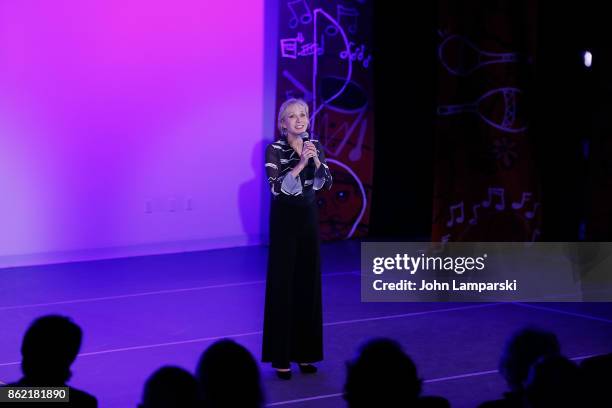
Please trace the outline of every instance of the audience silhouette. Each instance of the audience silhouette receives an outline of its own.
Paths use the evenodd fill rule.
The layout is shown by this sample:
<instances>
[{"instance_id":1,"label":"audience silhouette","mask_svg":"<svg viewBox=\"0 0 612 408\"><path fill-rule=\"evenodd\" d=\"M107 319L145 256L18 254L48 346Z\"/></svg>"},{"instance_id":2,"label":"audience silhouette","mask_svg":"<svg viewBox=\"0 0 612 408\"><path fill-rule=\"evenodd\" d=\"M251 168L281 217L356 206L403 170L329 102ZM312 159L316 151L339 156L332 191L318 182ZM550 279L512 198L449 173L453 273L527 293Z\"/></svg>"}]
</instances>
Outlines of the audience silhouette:
<instances>
[{"instance_id":1,"label":"audience silhouette","mask_svg":"<svg viewBox=\"0 0 612 408\"><path fill-rule=\"evenodd\" d=\"M499 363L499 369L509 389L501 399L481 403L478 408L539 408L612 407L612 395L609 391L612 371L612 353L586 358L579 366L561 354L559 341L554 333L530 326L517 331L507 339ZM223 339L214 343L203 352L196 369L196 376L181 368L173 366L164 366L155 371L145 382L140 408L263 408L264 398L258 363L247 349L230 339ZM434 396L422 396L422 380L418 377L417 367L398 342L387 338L376 338L368 341L359 348L356 357L346 363L346 377L343 396L349 408L392 407L415 408L449 408L450 404L445 398ZM97 399L84 391L68 386L72 373L70 369L80 350L83 335L80 327L67 317L56 315L47 315L34 320L24 335L21 348L23 377L9 387L69 387L69 403L44 403L45 407L61 407L98 408ZM24 407L28 404L18 403L2 403L2 407Z\"/></svg>"},{"instance_id":2,"label":"audience silhouette","mask_svg":"<svg viewBox=\"0 0 612 408\"><path fill-rule=\"evenodd\" d=\"M482 403L478 408L507 408L522 407L524 403L523 385L527 378L531 366L541 357L549 355L560 355L560 346L557 338L555 334L535 327L526 327L514 333L506 342L499 364L499 371L506 381L509 391L504 394L502 399Z\"/></svg>"},{"instance_id":3,"label":"audience silhouette","mask_svg":"<svg viewBox=\"0 0 612 408\"><path fill-rule=\"evenodd\" d=\"M214 343L203 352L196 370L196 376L199 383L204 408L232 408L236 407L247 408L258 408L263 406L264 396L261 384L259 368L258 364L250 352L244 347L230 339L223 339Z\"/></svg>"},{"instance_id":4,"label":"audience silhouette","mask_svg":"<svg viewBox=\"0 0 612 408\"><path fill-rule=\"evenodd\" d=\"M422 386L422 380L418 377L416 366L412 360L403 350L400 344L393 340L385 338L376 338L365 343L360 349L357 357L347 363L347 374L344 389L344 396L349 408L382 407L449 407L448 401L440 397L420 397Z\"/></svg>"},{"instance_id":5,"label":"audience silhouette","mask_svg":"<svg viewBox=\"0 0 612 408\"><path fill-rule=\"evenodd\" d=\"M561 355L546 355L537 360L531 367L526 381L524 386L525 392L524 406L527 408L564 408L587 407L582 400L584 395L582 388L578 366L574 363Z\"/></svg>"},{"instance_id":6,"label":"audience silhouette","mask_svg":"<svg viewBox=\"0 0 612 408\"><path fill-rule=\"evenodd\" d=\"M612 353L591 357L582 361L580 365L580 370L585 391L585 406L594 407L612 407L612 394L611 390L612 382Z\"/></svg>"},{"instance_id":7,"label":"audience silhouette","mask_svg":"<svg viewBox=\"0 0 612 408\"><path fill-rule=\"evenodd\" d=\"M66 384L72 375L70 368L77 356L82 342L82 329L67 317L56 315L48 315L36 319L30 326L24 336L21 349L22 359L21 365L23 376L18 382L6 385L10 387L69 387L69 403L43 403L45 407L53 406L87 408L98 406L97 399L91 395ZM13 404L19 407L25 407L24 402ZM9 403L1 405L9 407Z\"/></svg>"},{"instance_id":8,"label":"audience silhouette","mask_svg":"<svg viewBox=\"0 0 612 408\"><path fill-rule=\"evenodd\" d=\"M182 368L171 366L164 366L153 373L145 383L142 401L138 408L195 408L199 407L199 394L197 382L192 374Z\"/></svg>"}]
</instances>

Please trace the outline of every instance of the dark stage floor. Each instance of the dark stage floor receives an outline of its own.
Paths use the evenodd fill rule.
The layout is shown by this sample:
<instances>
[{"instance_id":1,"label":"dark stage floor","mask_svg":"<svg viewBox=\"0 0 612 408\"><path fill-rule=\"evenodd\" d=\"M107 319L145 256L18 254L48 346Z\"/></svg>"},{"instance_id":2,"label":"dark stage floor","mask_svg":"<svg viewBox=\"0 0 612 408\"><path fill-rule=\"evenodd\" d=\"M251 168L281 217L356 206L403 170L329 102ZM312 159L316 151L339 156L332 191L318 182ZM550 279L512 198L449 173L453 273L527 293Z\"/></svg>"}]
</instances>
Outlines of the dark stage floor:
<instances>
[{"instance_id":1,"label":"dark stage floor","mask_svg":"<svg viewBox=\"0 0 612 408\"><path fill-rule=\"evenodd\" d=\"M160 365L178 365L192 371L202 351L217 338L230 337L249 348L259 360L260 355L266 255L266 247L245 247L213 251L7 269L0 270L0 382L10 382L19 379L20 344L22 335L31 321L41 315L55 313L71 316L83 329L85 336L82 352L74 366L72 384L97 396L102 408L136 407L145 379ZM425 393L446 396L455 407L474 407L478 402L499 396L505 387L496 369L501 348L508 335L523 325L534 324L558 333L565 355L577 359L612 351L612 304L558 303L521 304L409 303L360 303L359 244L356 240L323 245L324 338L326 358L315 377L296 373L290 382L278 381L269 366L262 366L268 404L296 407L344 407L341 393L344 377L344 365L362 341L373 336L386 336L399 340L416 362L425 384Z\"/></svg>"}]
</instances>

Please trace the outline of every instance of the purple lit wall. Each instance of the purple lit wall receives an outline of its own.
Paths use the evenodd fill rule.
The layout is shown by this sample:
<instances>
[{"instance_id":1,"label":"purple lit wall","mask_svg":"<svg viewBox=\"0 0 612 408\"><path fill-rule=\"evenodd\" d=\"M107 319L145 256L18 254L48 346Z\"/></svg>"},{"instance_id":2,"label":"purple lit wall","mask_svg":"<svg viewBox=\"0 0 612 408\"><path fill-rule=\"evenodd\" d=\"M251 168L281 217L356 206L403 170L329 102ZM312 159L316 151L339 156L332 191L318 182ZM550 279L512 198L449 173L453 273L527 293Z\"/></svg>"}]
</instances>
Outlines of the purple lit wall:
<instances>
[{"instance_id":1,"label":"purple lit wall","mask_svg":"<svg viewBox=\"0 0 612 408\"><path fill-rule=\"evenodd\" d=\"M265 233L263 217L267 214L267 192L263 175L262 151L266 140L273 137L274 90L266 89L264 44L270 33L265 31L264 1L242 0L219 2L196 0L153 1L135 0L0 1L0 265L68 260L229 246L260 242ZM268 24L275 31L278 24Z\"/></svg>"}]
</instances>

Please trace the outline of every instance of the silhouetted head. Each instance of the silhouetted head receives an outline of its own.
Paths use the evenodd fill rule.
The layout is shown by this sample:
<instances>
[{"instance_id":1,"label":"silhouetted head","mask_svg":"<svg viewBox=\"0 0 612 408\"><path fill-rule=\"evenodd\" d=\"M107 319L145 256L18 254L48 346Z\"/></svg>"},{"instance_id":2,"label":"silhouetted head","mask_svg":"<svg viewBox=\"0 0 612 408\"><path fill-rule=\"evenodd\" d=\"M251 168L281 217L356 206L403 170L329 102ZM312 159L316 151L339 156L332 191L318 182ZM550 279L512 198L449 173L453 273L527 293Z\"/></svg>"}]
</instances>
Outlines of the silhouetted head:
<instances>
[{"instance_id":1,"label":"silhouetted head","mask_svg":"<svg viewBox=\"0 0 612 408\"><path fill-rule=\"evenodd\" d=\"M549 355L541 357L531 367L524 385L525 395L525 404L527 408L569 408L586 406L580 402L583 396L582 386L578 367L573 362L562 356L556 355Z\"/></svg>"},{"instance_id":2,"label":"silhouetted head","mask_svg":"<svg viewBox=\"0 0 612 408\"><path fill-rule=\"evenodd\" d=\"M350 408L384 406L409 406L417 400L420 394L422 381L418 378L416 366L412 360L403 350L400 344L390 339L380 338L371 340L361 347L357 357L347 363L347 376L344 388L344 397Z\"/></svg>"},{"instance_id":3,"label":"silhouetted head","mask_svg":"<svg viewBox=\"0 0 612 408\"><path fill-rule=\"evenodd\" d=\"M595 406L608 407L612 406L612 392L610 392L610 386L612 375L612 353L609 354L596 356L583 360L580 365L581 374L583 378L583 382L585 386L585 392L589 401L588 406Z\"/></svg>"},{"instance_id":4,"label":"silhouetted head","mask_svg":"<svg viewBox=\"0 0 612 408\"><path fill-rule=\"evenodd\" d=\"M211 408L230 407L254 408L263 406L263 393L260 380L259 366L251 354L247 349L230 339L224 339L216 342L206 349L199 361L196 374L202 394L203 406Z\"/></svg>"},{"instance_id":5,"label":"silhouetted head","mask_svg":"<svg viewBox=\"0 0 612 408\"><path fill-rule=\"evenodd\" d=\"M195 408L199 406L199 396L197 383L193 375L182 368L171 366L163 366L152 374L145 383L142 401L138 408Z\"/></svg>"},{"instance_id":6,"label":"silhouetted head","mask_svg":"<svg viewBox=\"0 0 612 408\"><path fill-rule=\"evenodd\" d=\"M521 390L530 368L533 363L543 356L560 354L560 346L557 338L554 333L535 328L528 327L520 330L512 335L507 341L499 363L499 371L505 379L511 390L516 391Z\"/></svg>"},{"instance_id":7,"label":"silhouetted head","mask_svg":"<svg viewBox=\"0 0 612 408\"><path fill-rule=\"evenodd\" d=\"M79 352L82 340L82 332L79 326L66 317L57 315L50 315L36 319L27 330L24 336L21 349L22 359L22 370L26 379L30 382L50 385L63 384L71 377L70 367Z\"/></svg>"}]
</instances>

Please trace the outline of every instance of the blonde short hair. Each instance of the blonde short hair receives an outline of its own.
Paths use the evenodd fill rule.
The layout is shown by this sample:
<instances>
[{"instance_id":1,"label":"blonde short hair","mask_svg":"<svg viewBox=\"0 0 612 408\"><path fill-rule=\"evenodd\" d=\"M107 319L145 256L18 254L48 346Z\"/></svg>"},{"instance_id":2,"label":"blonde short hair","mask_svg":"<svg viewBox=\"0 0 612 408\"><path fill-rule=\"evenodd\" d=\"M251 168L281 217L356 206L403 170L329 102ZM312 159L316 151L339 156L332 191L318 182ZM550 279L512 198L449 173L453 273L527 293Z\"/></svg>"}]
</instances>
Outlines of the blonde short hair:
<instances>
[{"instance_id":1,"label":"blonde short hair","mask_svg":"<svg viewBox=\"0 0 612 408\"><path fill-rule=\"evenodd\" d=\"M303 99L295 98L290 98L281 105L279 109L277 121L277 126L280 133L283 134L282 122L286 116L286 111L290 106L295 105L299 105L304 108L304 109L308 118L309 116L309 108L307 103Z\"/></svg>"}]
</instances>

